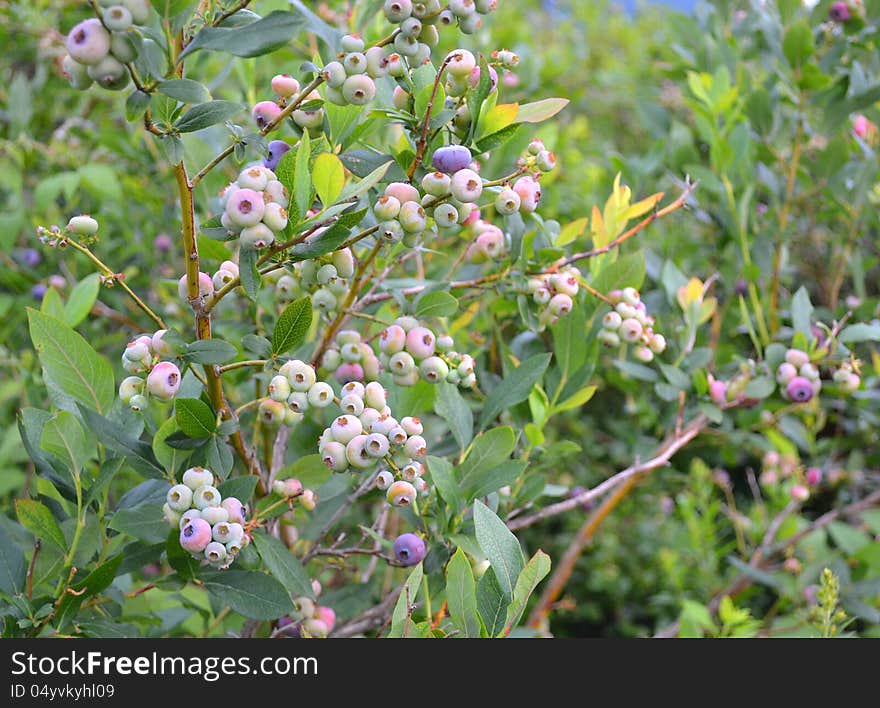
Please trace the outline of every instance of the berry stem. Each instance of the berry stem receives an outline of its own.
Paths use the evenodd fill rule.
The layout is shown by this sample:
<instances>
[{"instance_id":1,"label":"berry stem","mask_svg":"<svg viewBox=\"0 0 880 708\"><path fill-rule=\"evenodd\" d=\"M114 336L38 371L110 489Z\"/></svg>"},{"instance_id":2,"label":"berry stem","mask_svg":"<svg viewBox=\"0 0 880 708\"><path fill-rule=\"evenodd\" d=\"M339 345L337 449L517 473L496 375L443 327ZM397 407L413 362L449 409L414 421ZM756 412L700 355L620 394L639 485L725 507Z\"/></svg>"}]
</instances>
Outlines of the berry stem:
<instances>
[{"instance_id":1,"label":"berry stem","mask_svg":"<svg viewBox=\"0 0 880 708\"><path fill-rule=\"evenodd\" d=\"M247 367L262 367L269 363L269 360L248 360L235 362L222 366L218 369L221 373Z\"/></svg>"},{"instance_id":2,"label":"berry stem","mask_svg":"<svg viewBox=\"0 0 880 708\"><path fill-rule=\"evenodd\" d=\"M451 60L451 56L448 56L438 70L434 83L431 95L427 107L417 146L417 150L415 158L407 174L409 181L412 181L416 171L423 162L428 143L428 136L433 109L441 81L446 70Z\"/></svg>"},{"instance_id":3,"label":"berry stem","mask_svg":"<svg viewBox=\"0 0 880 708\"><path fill-rule=\"evenodd\" d=\"M118 284L129 297L134 301L136 305L158 325L160 329L168 329L162 318L155 313L119 276L102 261L87 247L77 242L73 239L68 239L67 244L88 257L105 277Z\"/></svg>"}]
</instances>

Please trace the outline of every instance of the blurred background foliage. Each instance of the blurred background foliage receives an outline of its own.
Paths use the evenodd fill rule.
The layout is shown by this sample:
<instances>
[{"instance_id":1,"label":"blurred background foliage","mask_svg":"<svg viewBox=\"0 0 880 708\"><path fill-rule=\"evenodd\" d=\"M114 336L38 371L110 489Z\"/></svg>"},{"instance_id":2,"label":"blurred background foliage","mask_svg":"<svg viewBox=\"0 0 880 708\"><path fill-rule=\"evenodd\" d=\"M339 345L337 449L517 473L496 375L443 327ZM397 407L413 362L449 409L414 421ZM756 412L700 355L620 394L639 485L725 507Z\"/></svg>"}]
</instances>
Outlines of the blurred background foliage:
<instances>
[{"instance_id":1,"label":"blurred background foliage","mask_svg":"<svg viewBox=\"0 0 880 708\"><path fill-rule=\"evenodd\" d=\"M828 322L852 309L855 321L870 321L878 315L877 130L857 139L851 129L856 114L880 118L880 57L875 26L845 31L827 22L829 1L807 9L796 1L699 3L691 15L643 3L633 13L607 2L501 2L502 7L472 43L483 50L508 47L523 57L515 75L504 82L505 101L567 96L572 105L537 133L559 156L560 168L545 181L542 212L565 225L604 203L617 172L639 198L661 190L676 197L688 174L700 181L695 209L651 226L640 242L649 256L645 297L670 334L681 319L674 292L681 278L713 279L719 310L698 336L716 371L735 370L738 359L755 355L737 305L737 294L754 285L772 318L767 290L776 267L782 290L777 317L785 322L790 295L802 285L810 291L818 319ZM877 486L880 457L878 438L877 352L868 350L863 369L864 389L850 407L831 405L817 421L745 411L731 416L640 486L606 521L579 564L550 625L557 636L647 636L679 619L682 634L751 635L760 627L772 633L807 632L821 570L829 566L840 579L842 605L855 620L848 630L880 637L880 511L838 521L802 539L766 572L742 567L788 499L780 489L758 483L766 453L778 453L791 468L820 467L826 480L800 513L784 520L782 538ZM0 10L0 322L0 493L5 507L34 481L15 423L17 408L45 404L37 363L26 333L24 307L42 299L41 285L60 290L63 299L91 270L87 262L42 251L34 234L37 223L64 223L73 211L101 213L102 249L135 289L174 318L178 244L166 255L154 240L179 228L167 165L143 132L125 125L125 93L72 91L59 73L64 31L88 14L82 3L63 0L9 1ZM549 441L575 440L581 451L540 460L555 495L595 484L652 450L676 406L601 357L602 387L589 406L561 417L545 432ZM255 62L202 53L192 62L216 96L253 104L276 72L293 72L317 47L302 44ZM104 291L98 315L79 328L95 347L115 355L120 329L131 332L128 303L115 291ZM576 512L523 532L525 544L559 558L584 517ZM705 609L711 598L744 572L750 587L711 619ZM230 164L199 186L200 216L209 215L211 198L236 169ZM189 147L188 159L202 163L226 142L220 127ZM533 136L523 133L491 159L508 164ZM799 23L807 24L812 46L783 41ZM345 21L320 3L306 3L327 19ZM880 18L880 1L867 1L866 16ZM261 2L263 13L285 2Z\"/></svg>"}]
</instances>

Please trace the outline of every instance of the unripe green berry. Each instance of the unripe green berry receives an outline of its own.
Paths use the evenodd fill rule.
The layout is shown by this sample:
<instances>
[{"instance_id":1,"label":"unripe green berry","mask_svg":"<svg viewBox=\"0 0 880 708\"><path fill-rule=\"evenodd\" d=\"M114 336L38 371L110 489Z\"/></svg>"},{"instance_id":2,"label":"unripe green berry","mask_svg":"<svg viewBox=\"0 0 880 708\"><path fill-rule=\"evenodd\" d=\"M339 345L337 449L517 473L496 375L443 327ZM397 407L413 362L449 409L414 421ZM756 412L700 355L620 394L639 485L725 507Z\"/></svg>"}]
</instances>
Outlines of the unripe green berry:
<instances>
[{"instance_id":1,"label":"unripe green berry","mask_svg":"<svg viewBox=\"0 0 880 708\"><path fill-rule=\"evenodd\" d=\"M103 24L108 30L115 31L124 31L133 25L133 19L132 14L125 6L119 5L114 5L107 9L103 14Z\"/></svg>"},{"instance_id":2,"label":"unripe green berry","mask_svg":"<svg viewBox=\"0 0 880 708\"><path fill-rule=\"evenodd\" d=\"M210 485L203 485L193 491L192 501L192 505L199 510L203 510L208 507L215 506L221 506L222 498L218 490L214 487Z\"/></svg>"},{"instance_id":3,"label":"unripe green berry","mask_svg":"<svg viewBox=\"0 0 880 708\"><path fill-rule=\"evenodd\" d=\"M376 86L372 78L364 74L357 74L348 77L343 85L342 90L343 95L348 102L354 105L364 105L370 102L376 96Z\"/></svg>"},{"instance_id":4,"label":"unripe green berry","mask_svg":"<svg viewBox=\"0 0 880 708\"><path fill-rule=\"evenodd\" d=\"M272 378L267 389L268 394L271 399L278 402L286 402L292 391L290 383L286 377L281 375L277 375Z\"/></svg>"}]
</instances>

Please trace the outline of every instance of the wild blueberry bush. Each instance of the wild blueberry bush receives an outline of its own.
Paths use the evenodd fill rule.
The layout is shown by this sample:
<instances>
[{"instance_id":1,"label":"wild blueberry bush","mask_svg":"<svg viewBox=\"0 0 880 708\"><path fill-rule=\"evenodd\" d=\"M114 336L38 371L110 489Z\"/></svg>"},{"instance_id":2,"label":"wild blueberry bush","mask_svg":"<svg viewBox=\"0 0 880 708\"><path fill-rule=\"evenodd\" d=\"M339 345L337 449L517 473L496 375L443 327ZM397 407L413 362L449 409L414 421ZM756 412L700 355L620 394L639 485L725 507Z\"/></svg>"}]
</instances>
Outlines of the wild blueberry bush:
<instances>
[{"instance_id":1,"label":"wild blueberry bush","mask_svg":"<svg viewBox=\"0 0 880 708\"><path fill-rule=\"evenodd\" d=\"M333 4L273 1L101 0L63 8L55 2L16 4L0 28L14 61L4 68L3 156L3 358L11 377L2 385L4 514L0 519L0 599L4 636L480 637L625 635L716 636L877 634L880 623L877 227L880 64L876 51L880 2L702 4L692 17L655 11L633 18L600 3L372 0Z\"/></svg>"}]
</instances>

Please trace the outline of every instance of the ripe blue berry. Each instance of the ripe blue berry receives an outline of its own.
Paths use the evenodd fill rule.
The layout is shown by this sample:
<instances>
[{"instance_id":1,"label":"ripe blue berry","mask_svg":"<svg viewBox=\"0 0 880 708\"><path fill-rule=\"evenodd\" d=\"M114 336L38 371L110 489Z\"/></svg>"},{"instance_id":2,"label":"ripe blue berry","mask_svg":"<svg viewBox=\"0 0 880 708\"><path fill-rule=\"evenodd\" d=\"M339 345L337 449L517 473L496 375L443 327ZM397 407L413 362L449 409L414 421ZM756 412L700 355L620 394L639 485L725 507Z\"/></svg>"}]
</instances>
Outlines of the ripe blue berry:
<instances>
[{"instance_id":1,"label":"ripe blue berry","mask_svg":"<svg viewBox=\"0 0 880 708\"><path fill-rule=\"evenodd\" d=\"M805 403L809 401L813 398L815 392L813 383L809 380L801 376L796 376L787 383L785 391L788 399L796 403Z\"/></svg>"},{"instance_id":2,"label":"ripe blue berry","mask_svg":"<svg viewBox=\"0 0 880 708\"><path fill-rule=\"evenodd\" d=\"M282 140L274 140L269 143L266 158L263 159L262 163L266 168L274 171L277 167L281 159L291 148L289 144Z\"/></svg>"},{"instance_id":3,"label":"ripe blue berry","mask_svg":"<svg viewBox=\"0 0 880 708\"><path fill-rule=\"evenodd\" d=\"M467 147L459 145L452 145L439 148L433 153L432 159L432 163L439 172L452 175L468 168L472 161L472 155L470 151ZM460 201L474 201L471 199L460 199Z\"/></svg>"},{"instance_id":4,"label":"ripe blue berry","mask_svg":"<svg viewBox=\"0 0 880 708\"><path fill-rule=\"evenodd\" d=\"M410 566L415 565L422 561L426 554L426 546L421 537L411 533L407 533L401 535L396 538L393 544L393 549L394 555L399 564L403 566Z\"/></svg>"}]
</instances>

